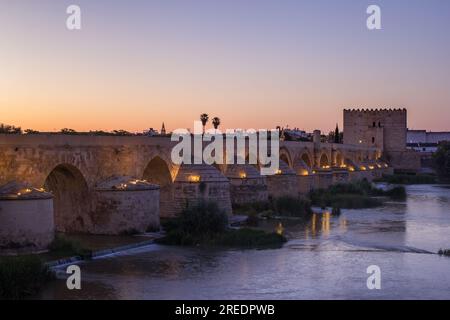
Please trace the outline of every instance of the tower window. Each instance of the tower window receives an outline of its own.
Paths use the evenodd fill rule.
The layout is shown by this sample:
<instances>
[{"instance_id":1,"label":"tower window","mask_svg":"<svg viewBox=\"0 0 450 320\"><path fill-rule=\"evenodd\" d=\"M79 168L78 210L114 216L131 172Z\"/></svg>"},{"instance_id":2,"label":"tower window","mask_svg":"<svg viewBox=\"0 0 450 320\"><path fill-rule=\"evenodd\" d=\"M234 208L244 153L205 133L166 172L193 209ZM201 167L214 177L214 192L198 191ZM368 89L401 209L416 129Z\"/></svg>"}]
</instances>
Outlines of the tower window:
<instances>
[{"instance_id":1,"label":"tower window","mask_svg":"<svg viewBox=\"0 0 450 320\"><path fill-rule=\"evenodd\" d=\"M372 143L375 143L375 137L372 137Z\"/></svg>"},{"instance_id":2,"label":"tower window","mask_svg":"<svg viewBox=\"0 0 450 320\"><path fill-rule=\"evenodd\" d=\"M378 127L381 127L381 122L379 121L378 123Z\"/></svg>"},{"instance_id":3,"label":"tower window","mask_svg":"<svg viewBox=\"0 0 450 320\"><path fill-rule=\"evenodd\" d=\"M374 121L373 123L373 127L376 127L376 123Z\"/></svg>"}]
</instances>

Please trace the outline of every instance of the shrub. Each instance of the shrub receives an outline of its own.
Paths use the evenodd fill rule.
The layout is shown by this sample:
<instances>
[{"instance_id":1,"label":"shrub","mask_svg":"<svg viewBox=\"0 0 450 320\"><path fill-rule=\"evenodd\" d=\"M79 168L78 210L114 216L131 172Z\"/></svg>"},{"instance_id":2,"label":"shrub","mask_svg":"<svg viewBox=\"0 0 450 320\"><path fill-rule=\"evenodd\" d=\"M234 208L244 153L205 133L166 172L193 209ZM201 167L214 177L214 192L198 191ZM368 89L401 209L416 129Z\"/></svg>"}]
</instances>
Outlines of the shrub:
<instances>
[{"instance_id":1,"label":"shrub","mask_svg":"<svg viewBox=\"0 0 450 320\"><path fill-rule=\"evenodd\" d=\"M224 232L228 226L228 218L225 212L219 209L215 202L203 201L195 205L185 208L182 212L179 218L165 221L164 228L167 232L167 235L158 242L163 243L185 245L192 245L204 242L206 242L217 234L217 233Z\"/></svg>"},{"instance_id":2,"label":"shrub","mask_svg":"<svg viewBox=\"0 0 450 320\"><path fill-rule=\"evenodd\" d=\"M279 246L286 240L282 236L270 234L260 230L242 229L228 229L228 218L226 214L218 208L217 204L213 202L202 202L194 206L187 208L182 212L180 217L178 218L165 221L164 228L166 231L166 237L155 240L162 244L185 245L213 245L228 246L251 247L257 247L271 245Z\"/></svg>"},{"instance_id":3,"label":"shrub","mask_svg":"<svg viewBox=\"0 0 450 320\"><path fill-rule=\"evenodd\" d=\"M35 256L20 256L16 257L0 257L0 298L5 299L22 299L30 295L35 295L46 282L52 279L52 274L39 257Z\"/></svg>"},{"instance_id":4,"label":"shrub","mask_svg":"<svg viewBox=\"0 0 450 320\"><path fill-rule=\"evenodd\" d=\"M406 197L406 189L402 186L398 186L388 190L384 190L376 187L365 179L360 181L352 183L342 183L331 186L327 189L318 189L310 192L309 197L314 205L322 207L330 206L350 209L353 208L365 208L374 207L382 205L382 200L373 198L384 196L396 200L404 200Z\"/></svg>"},{"instance_id":5,"label":"shrub","mask_svg":"<svg viewBox=\"0 0 450 320\"><path fill-rule=\"evenodd\" d=\"M209 201L203 201L193 207L189 207L182 212L180 222L184 231L194 234L212 234L222 232L228 227L228 217L226 213L219 209L217 203Z\"/></svg>"},{"instance_id":6,"label":"shrub","mask_svg":"<svg viewBox=\"0 0 450 320\"><path fill-rule=\"evenodd\" d=\"M439 255L450 256L450 249L440 249L438 253Z\"/></svg>"}]
</instances>

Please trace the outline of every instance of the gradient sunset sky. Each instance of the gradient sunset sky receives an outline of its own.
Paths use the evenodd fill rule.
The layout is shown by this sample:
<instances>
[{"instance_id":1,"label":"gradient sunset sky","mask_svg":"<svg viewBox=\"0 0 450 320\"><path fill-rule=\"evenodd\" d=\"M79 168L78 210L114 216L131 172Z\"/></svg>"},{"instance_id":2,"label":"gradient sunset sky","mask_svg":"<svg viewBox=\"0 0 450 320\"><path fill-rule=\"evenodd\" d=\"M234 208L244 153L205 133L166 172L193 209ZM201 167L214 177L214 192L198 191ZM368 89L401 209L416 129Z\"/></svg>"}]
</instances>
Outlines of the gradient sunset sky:
<instances>
[{"instance_id":1,"label":"gradient sunset sky","mask_svg":"<svg viewBox=\"0 0 450 320\"><path fill-rule=\"evenodd\" d=\"M409 112L408 126L415 129L450 130L450 1L446 0L340 0L289 1L285 0L70 0L0 0L0 122L43 131L67 127L82 131L92 129L141 131L149 127L160 128L163 120L168 129L191 127L202 111L222 119L222 128L273 128L278 125L303 128L309 131L318 128L327 132L333 129L337 121L342 126L342 108L347 107L406 107ZM382 31L369 31L366 27L366 9L369 4L378 4L382 11ZM80 5L82 12L82 31L66 30L66 7L71 4Z\"/></svg>"}]
</instances>

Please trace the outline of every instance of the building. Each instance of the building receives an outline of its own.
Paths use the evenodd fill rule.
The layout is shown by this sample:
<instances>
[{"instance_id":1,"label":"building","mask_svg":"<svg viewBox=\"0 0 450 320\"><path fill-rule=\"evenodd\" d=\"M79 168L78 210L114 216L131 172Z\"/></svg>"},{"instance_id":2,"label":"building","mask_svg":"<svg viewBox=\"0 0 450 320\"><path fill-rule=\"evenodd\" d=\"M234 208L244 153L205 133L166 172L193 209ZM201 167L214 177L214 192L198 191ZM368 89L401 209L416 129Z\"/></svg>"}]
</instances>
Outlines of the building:
<instances>
[{"instance_id":1,"label":"building","mask_svg":"<svg viewBox=\"0 0 450 320\"><path fill-rule=\"evenodd\" d=\"M407 130L407 148L413 150L423 153L432 153L436 152L439 144L444 141L450 141L450 132L428 132L425 130Z\"/></svg>"},{"instance_id":2,"label":"building","mask_svg":"<svg viewBox=\"0 0 450 320\"><path fill-rule=\"evenodd\" d=\"M308 141L312 140L311 135L309 135L305 131L298 128L291 129L287 128L283 128L281 131L282 137L284 137L284 140L293 141Z\"/></svg>"},{"instance_id":3,"label":"building","mask_svg":"<svg viewBox=\"0 0 450 320\"><path fill-rule=\"evenodd\" d=\"M393 166L396 171L409 172L417 172L420 168L420 156L415 152L406 148L407 140L407 109L344 109L344 133L343 140L344 144L361 145L380 148L382 150L383 158Z\"/></svg>"},{"instance_id":4,"label":"building","mask_svg":"<svg viewBox=\"0 0 450 320\"><path fill-rule=\"evenodd\" d=\"M158 131L153 128L149 128L148 130L144 130L143 133L144 135L149 136L157 136L159 135Z\"/></svg>"}]
</instances>

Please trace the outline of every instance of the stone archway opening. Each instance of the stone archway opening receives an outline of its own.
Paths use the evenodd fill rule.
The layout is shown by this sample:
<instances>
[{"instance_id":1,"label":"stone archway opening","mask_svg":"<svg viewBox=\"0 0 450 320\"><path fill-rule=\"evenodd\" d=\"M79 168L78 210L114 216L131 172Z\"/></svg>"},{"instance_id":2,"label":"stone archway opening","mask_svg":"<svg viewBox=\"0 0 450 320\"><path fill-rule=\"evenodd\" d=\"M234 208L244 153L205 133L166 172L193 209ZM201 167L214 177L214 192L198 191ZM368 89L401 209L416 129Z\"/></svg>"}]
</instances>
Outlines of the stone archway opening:
<instances>
[{"instance_id":1,"label":"stone archway opening","mask_svg":"<svg viewBox=\"0 0 450 320\"><path fill-rule=\"evenodd\" d=\"M304 153L301 157L301 159L305 164L307 166L310 168L312 168L312 163L311 159L307 153Z\"/></svg>"},{"instance_id":2,"label":"stone archway opening","mask_svg":"<svg viewBox=\"0 0 450 320\"><path fill-rule=\"evenodd\" d=\"M320 158L320 167L323 168L328 168L330 166L328 156L324 153L323 153Z\"/></svg>"},{"instance_id":3,"label":"stone archway opening","mask_svg":"<svg viewBox=\"0 0 450 320\"><path fill-rule=\"evenodd\" d=\"M287 155L283 153L284 154L280 154L280 160L284 162L290 167L291 167L291 165L289 159Z\"/></svg>"},{"instance_id":4,"label":"stone archway opening","mask_svg":"<svg viewBox=\"0 0 450 320\"><path fill-rule=\"evenodd\" d=\"M87 183L83 175L77 167L67 164L60 164L53 169L47 177L44 184L44 188L52 193L54 197L53 202L55 225L56 231L61 232L86 232L91 221L88 221L90 206L90 200Z\"/></svg>"},{"instance_id":5,"label":"stone archway opening","mask_svg":"<svg viewBox=\"0 0 450 320\"><path fill-rule=\"evenodd\" d=\"M173 188L172 177L169 168L167 164L164 160L159 157L155 157L149 162L144 171L143 175L143 179L151 183L156 184L160 186L160 217L167 217L171 216L171 205L173 198Z\"/></svg>"}]
</instances>

